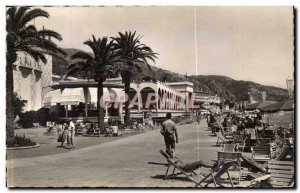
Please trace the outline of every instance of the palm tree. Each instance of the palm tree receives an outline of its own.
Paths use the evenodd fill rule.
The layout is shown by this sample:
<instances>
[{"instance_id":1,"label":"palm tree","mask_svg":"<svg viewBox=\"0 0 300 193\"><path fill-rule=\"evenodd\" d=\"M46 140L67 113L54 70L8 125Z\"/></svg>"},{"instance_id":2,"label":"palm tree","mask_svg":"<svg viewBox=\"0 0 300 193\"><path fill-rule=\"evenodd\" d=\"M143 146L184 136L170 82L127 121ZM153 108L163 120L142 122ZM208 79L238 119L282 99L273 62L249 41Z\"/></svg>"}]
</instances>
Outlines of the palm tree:
<instances>
[{"instance_id":1,"label":"palm tree","mask_svg":"<svg viewBox=\"0 0 300 193\"><path fill-rule=\"evenodd\" d=\"M111 37L115 41L114 45L117 53L121 58L121 63L117 67L122 77L122 80L124 84L125 90L126 95L129 96L131 79L136 72L142 70L142 66L146 65L151 72L151 66L149 65L147 60L152 60L155 64L155 58L157 58L157 53L154 53L151 48L145 45L140 43L141 36L136 36L136 31L133 33L127 31L124 33L119 32L119 37ZM125 124L129 125L130 121L130 110L129 108L130 100L128 99L125 104Z\"/></svg>"},{"instance_id":2,"label":"palm tree","mask_svg":"<svg viewBox=\"0 0 300 193\"><path fill-rule=\"evenodd\" d=\"M105 129L104 128L104 123L103 94L103 83L110 75L114 73L114 64L118 63L118 58L114 51L113 44L113 40L109 41L107 37L100 38L96 39L93 35L91 40L85 41L84 44L88 46L92 49L93 54L89 54L85 52L80 51L72 55L71 59L76 61L68 66L66 74L67 76L79 74L85 76L88 74L94 74L94 79L98 84L97 99L98 119L98 123L101 130Z\"/></svg>"},{"instance_id":3,"label":"palm tree","mask_svg":"<svg viewBox=\"0 0 300 193\"><path fill-rule=\"evenodd\" d=\"M13 65L16 61L18 52L22 52L31 56L37 62L41 61L45 64L47 62L46 55L54 55L60 57L65 54L63 50L57 47L55 43L51 41L50 37L60 41L62 40L61 35L54 31L46 29L37 30L35 26L30 24L33 20L40 17L44 17L49 18L49 14L45 11L41 9L32 9L29 7L9 7L6 12L6 28L7 32L6 39L7 46L6 59L7 64L6 67L6 99L7 127L6 125L7 138L10 138L14 136L14 129L11 123L14 118L14 112L12 103L14 87L13 82L14 81L13 74Z\"/></svg>"}]
</instances>

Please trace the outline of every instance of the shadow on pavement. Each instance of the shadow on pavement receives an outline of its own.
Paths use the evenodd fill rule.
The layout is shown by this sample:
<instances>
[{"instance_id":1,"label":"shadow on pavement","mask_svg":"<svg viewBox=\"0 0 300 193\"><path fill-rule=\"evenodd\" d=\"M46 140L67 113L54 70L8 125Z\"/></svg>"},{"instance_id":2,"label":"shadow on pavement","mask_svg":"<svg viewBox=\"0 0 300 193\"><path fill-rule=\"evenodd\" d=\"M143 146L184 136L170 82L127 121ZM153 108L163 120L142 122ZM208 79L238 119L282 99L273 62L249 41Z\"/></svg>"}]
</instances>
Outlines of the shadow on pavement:
<instances>
[{"instance_id":1,"label":"shadow on pavement","mask_svg":"<svg viewBox=\"0 0 300 193\"><path fill-rule=\"evenodd\" d=\"M190 180L185 177L181 176L169 176L165 179L165 175L157 175L155 176L149 176L153 179L157 179L166 180L172 180L170 179L175 180L176 180L188 182L192 182Z\"/></svg>"}]
</instances>

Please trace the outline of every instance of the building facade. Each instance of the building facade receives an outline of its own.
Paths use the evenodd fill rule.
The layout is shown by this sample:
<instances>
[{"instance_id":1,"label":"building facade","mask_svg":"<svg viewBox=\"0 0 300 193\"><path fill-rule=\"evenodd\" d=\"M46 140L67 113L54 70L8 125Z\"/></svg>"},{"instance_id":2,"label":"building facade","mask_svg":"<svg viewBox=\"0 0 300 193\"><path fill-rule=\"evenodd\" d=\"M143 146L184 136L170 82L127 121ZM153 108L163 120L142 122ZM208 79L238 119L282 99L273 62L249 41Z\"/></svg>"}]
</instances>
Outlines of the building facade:
<instances>
[{"instance_id":1,"label":"building facade","mask_svg":"<svg viewBox=\"0 0 300 193\"><path fill-rule=\"evenodd\" d=\"M14 79L14 90L18 95L25 103L24 111L37 110L42 107L43 98L46 94L42 89L49 86L52 84L52 56L46 56L48 62L45 64L41 62L36 62L33 58L28 55L24 53L18 53L17 61L14 64L14 73L13 71Z\"/></svg>"}]
</instances>

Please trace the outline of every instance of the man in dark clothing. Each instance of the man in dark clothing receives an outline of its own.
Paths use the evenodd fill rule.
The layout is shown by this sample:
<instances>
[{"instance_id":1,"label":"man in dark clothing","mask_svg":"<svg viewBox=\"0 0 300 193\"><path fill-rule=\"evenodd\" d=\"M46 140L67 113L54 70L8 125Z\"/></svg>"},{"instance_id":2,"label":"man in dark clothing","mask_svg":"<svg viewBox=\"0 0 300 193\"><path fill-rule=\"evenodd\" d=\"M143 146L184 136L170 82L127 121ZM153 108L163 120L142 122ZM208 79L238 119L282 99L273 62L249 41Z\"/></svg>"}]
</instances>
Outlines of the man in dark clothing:
<instances>
[{"instance_id":1,"label":"man in dark clothing","mask_svg":"<svg viewBox=\"0 0 300 193\"><path fill-rule=\"evenodd\" d=\"M175 150L175 142L178 143L178 136L177 129L175 124L171 119L171 113L167 113L166 116L167 120L162 123L162 127L161 131L160 131L164 138L165 143L166 147L166 153L172 158L174 158ZM175 133L175 137L174 135ZM176 140L175 138L176 136Z\"/></svg>"}]
</instances>

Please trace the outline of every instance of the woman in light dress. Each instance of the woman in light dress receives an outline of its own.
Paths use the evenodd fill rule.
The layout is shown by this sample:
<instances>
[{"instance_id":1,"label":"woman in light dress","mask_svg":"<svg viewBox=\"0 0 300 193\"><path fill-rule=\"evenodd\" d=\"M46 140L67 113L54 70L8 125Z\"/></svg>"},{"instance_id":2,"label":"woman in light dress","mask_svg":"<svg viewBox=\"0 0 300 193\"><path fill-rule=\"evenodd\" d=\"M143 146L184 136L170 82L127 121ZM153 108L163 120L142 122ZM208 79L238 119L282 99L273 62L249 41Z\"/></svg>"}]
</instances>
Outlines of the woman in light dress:
<instances>
[{"instance_id":1,"label":"woman in light dress","mask_svg":"<svg viewBox=\"0 0 300 193\"><path fill-rule=\"evenodd\" d=\"M61 142L61 147L64 147L64 143L65 143L68 137L68 132L69 134L68 128L68 124L66 123L64 123L62 127L63 130L61 134L62 137L60 138L62 139Z\"/></svg>"}]
</instances>

